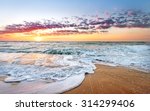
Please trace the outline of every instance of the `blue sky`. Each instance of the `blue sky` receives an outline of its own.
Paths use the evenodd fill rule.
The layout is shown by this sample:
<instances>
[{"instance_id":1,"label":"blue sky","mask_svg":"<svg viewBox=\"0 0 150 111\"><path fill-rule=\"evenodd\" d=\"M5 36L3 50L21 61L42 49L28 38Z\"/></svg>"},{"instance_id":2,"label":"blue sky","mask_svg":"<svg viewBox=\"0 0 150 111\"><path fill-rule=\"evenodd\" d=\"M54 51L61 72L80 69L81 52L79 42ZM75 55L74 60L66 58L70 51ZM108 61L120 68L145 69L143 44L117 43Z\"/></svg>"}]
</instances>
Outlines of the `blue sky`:
<instances>
[{"instance_id":1,"label":"blue sky","mask_svg":"<svg viewBox=\"0 0 150 111\"><path fill-rule=\"evenodd\" d=\"M121 9L138 9L146 11L149 11L150 9L150 0L0 0L0 26L3 25L13 23L17 23L21 22L25 20L30 21L45 19L54 18L59 18L67 16L67 17L72 16L88 15L92 15L106 11L115 11Z\"/></svg>"},{"instance_id":2,"label":"blue sky","mask_svg":"<svg viewBox=\"0 0 150 111\"><path fill-rule=\"evenodd\" d=\"M58 40L65 40L64 37L71 36L72 40L95 40L99 40L99 35L94 36L94 34L105 33L104 40L131 40L131 34L126 31L130 31L135 34L132 35L132 40L149 40L150 18L150 0L0 0L0 41L12 41L16 40L31 41L38 40L38 39L46 41L49 40L54 40L50 37L56 36ZM82 35L82 37L76 38L76 35ZM90 36L93 39L86 38ZM114 36L110 34L113 32ZM115 36L117 32L118 36ZM128 37L126 34L130 34ZM113 37L119 37L115 39ZM121 32L125 31L125 33ZM87 15L89 16L82 16Z\"/></svg>"}]
</instances>

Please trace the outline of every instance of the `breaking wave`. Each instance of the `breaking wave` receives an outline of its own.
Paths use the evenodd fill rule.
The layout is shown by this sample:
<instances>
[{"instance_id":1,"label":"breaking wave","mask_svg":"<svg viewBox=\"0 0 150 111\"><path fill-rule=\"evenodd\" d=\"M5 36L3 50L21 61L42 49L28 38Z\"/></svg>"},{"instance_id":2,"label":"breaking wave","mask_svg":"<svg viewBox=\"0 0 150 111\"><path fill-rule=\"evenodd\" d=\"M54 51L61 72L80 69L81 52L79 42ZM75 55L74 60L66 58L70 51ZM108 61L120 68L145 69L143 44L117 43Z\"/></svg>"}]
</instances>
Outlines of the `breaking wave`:
<instances>
[{"instance_id":1,"label":"breaking wave","mask_svg":"<svg viewBox=\"0 0 150 111\"><path fill-rule=\"evenodd\" d=\"M95 68L95 64L105 64L115 66L121 66L128 67L147 72L150 72L150 43L118 43L96 42L85 42L81 43L75 42L38 42L40 43L34 42L0 42L0 76L4 75L8 77L3 80L7 83L16 82L27 81L42 80L50 82L53 81L61 81L66 80L68 87L62 88L59 90L54 90L50 93L59 93L71 88L75 87L80 84L83 80L86 73L94 73ZM56 88L58 83L56 82L55 86ZM77 80L73 80L74 77Z\"/></svg>"}]
</instances>

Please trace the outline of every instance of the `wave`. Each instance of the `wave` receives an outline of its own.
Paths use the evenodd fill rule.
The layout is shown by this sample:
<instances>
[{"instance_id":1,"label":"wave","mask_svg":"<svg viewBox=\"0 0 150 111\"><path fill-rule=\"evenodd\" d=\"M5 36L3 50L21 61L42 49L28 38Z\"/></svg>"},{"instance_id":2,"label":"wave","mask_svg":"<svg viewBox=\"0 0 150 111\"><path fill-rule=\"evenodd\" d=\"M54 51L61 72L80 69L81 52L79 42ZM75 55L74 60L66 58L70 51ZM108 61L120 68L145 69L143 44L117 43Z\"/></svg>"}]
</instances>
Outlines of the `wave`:
<instances>
[{"instance_id":1,"label":"wave","mask_svg":"<svg viewBox=\"0 0 150 111\"><path fill-rule=\"evenodd\" d=\"M104 64L114 66L122 66L144 71L145 72L150 72L150 44L144 43L111 43L103 42L105 43L93 42L78 43L72 42L53 42L49 43L49 42L44 43L28 42L0 42L0 76L7 76L4 81L8 83L15 82L29 81L31 82L37 80L37 81L41 80L46 82L50 82L49 87L55 89L51 89L52 93L60 93L69 89L75 87L81 83L84 79L85 73L94 73L95 68L96 70L95 64ZM66 85L65 87L61 87L62 85Z\"/></svg>"},{"instance_id":2,"label":"wave","mask_svg":"<svg viewBox=\"0 0 150 111\"><path fill-rule=\"evenodd\" d=\"M82 52L78 50L68 49L50 49L43 52L44 53L48 54L52 54L65 55L81 55L82 53Z\"/></svg>"},{"instance_id":3,"label":"wave","mask_svg":"<svg viewBox=\"0 0 150 111\"><path fill-rule=\"evenodd\" d=\"M149 60L150 54L150 45L149 43L141 42L37 42L39 43L33 42L0 42L0 52L9 53L28 53L46 54L53 55L72 56L78 60L78 59L82 59L87 58L93 62L94 61L102 62L108 64L119 65L127 67L131 67L144 70L146 71L150 71L150 58Z\"/></svg>"},{"instance_id":4,"label":"wave","mask_svg":"<svg viewBox=\"0 0 150 111\"><path fill-rule=\"evenodd\" d=\"M55 55L39 54L31 53L27 54L23 53L0 53L0 74L10 75L11 76L7 78L6 77L5 82L10 82L27 80L27 81L39 79L47 80L51 79L52 80L63 80L73 75L78 75L88 73L93 73L95 66L91 63L90 63L83 61L78 60L73 58L73 56L67 56Z\"/></svg>"}]
</instances>

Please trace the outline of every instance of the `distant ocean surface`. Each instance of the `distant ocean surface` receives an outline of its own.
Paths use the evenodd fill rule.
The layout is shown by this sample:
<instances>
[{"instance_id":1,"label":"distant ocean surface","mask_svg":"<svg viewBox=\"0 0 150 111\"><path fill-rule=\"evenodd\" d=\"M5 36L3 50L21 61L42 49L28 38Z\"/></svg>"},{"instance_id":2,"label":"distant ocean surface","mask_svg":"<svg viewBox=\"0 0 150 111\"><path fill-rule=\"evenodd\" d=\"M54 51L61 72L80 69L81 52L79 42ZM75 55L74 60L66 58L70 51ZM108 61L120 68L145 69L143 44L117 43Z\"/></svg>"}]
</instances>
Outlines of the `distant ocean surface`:
<instances>
[{"instance_id":1,"label":"distant ocean surface","mask_svg":"<svg viewBox=\"0 0 150 111\"><path fill-rule=\"evenodd\" d=\"M103 64L115 66L121 66L135 69L147 72L150 72L150 43L138 42L0 42L0 75L6 75L10 78L6 78L6 82L10 82L16 80L21 81L23 80L30 81L38 79L48 80L50 79L59 81L75 75L83 75L86 73L94 73L95 68L96 70L95 64Z\"/></svg>"}]
</instances>

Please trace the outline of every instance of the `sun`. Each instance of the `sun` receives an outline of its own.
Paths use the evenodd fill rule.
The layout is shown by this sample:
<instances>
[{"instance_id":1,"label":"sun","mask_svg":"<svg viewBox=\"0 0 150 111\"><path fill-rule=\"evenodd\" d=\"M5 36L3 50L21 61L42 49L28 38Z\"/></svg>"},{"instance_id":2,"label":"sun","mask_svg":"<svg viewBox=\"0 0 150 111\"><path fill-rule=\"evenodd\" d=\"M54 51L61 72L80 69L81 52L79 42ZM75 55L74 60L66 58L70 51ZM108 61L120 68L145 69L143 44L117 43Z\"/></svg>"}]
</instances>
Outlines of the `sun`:
<instances>
[{"instance_id":1,"label":"sun","mask_svg":"<svg viewBox=\"0 0 150 111\"><path fill-rule=\"evenodd\" d=\"M35 36L34 40L39 42L43 40L42 37L38 37L40 36L36 37Z\"/></svg>"}]
</instances>

